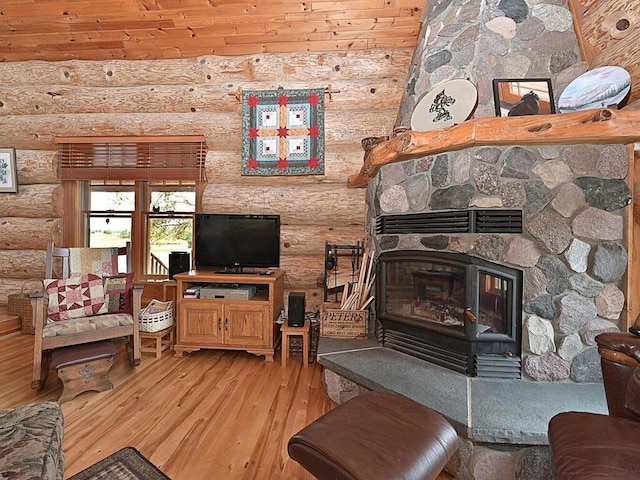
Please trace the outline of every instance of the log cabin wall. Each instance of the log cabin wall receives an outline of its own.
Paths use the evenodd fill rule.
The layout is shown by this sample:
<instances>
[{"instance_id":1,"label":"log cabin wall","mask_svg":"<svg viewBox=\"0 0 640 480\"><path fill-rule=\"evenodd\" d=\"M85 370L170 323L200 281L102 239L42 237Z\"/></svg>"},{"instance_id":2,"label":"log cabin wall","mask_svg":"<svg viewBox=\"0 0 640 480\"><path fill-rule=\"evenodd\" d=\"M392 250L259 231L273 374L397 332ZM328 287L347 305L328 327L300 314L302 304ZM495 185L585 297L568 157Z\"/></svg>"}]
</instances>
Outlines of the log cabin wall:
<instances>
[{"instance_id":1,"label":"log cabin wall","mask_svg":"<svg viewBox=\"0 0 640 480\"><path fill-rule=\"evenodd\" d=\"M359 169L363 159L362 138L387 134L393 127L402 95L413 48L348 52L253 55L232 57L209 56L182 60L125 61L0 62L0 146L16 148L19 194L0 194L0 305L7 304L7 295L19 292L26 278L43 278L46 243L51 239L61 245L64 218L62 188L55 174L56 136L204 135L209 151L206 161L207 184L203 197L204 212L231 213L281 214L282 223L281 267L287 272L286 289L307 291L307 303L313 305L321 302L325 240L335 243L353 243L365 237L365 189L346 189L345 180L350 173ZM241 177L241 102L238 93L242 90L329 88L333 93L325 95L325 175L306 176ZM158 296L157 290L147 288L144 296Z\"/></svg>"}]
</instances>

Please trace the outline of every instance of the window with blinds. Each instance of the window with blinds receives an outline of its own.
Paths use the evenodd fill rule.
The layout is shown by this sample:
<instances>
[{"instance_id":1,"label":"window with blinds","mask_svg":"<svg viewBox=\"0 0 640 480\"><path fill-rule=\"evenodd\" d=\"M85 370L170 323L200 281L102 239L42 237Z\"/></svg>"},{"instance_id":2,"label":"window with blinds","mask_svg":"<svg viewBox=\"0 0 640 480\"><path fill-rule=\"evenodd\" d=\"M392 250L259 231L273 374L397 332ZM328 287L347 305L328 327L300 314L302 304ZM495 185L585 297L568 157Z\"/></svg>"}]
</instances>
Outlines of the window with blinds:
<instances>
[{"instance_id":1,"label":"window with blinds","mask_svg":"<svg viewBox=\"0 0 640 480\"><path fill-rule=\"evenodd\" d=\"M151 181L184 180L201 181L205 180L205 160L207 149L203 136L177 136L175 137L66 137L55 138L58 145L57 168L58 178L62 180L116 180Z\"/></svg>"}]
</instances>

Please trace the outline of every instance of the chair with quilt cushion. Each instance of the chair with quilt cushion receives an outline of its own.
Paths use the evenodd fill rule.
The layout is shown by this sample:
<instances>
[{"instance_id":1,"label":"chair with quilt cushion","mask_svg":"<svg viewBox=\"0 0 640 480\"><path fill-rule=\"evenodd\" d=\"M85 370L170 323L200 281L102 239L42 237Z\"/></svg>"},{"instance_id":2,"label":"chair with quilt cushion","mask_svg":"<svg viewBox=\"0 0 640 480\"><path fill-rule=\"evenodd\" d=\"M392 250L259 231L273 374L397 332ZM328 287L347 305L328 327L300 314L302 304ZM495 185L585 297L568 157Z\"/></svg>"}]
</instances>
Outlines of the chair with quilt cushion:
<instances>
[{"instance_id":1,"label":"chair with quilt cushion","mask_svg":"<svg viewBox=\"0 0 640 480\"><path fill-rule=\"evenodd\" d=\"M44 293L31 294L34 330L34 351L32 388L41 389L45 386L52 349L112 339L126 339L130 365L135 366L140 363L139 319L142 291L142 285L133 286L133 273L119 273L118 256L127 255L127 271L131 270L130 244L122 248L68 248L56 247L49 241L46 255Z\"/></svg>"}]
</instances>

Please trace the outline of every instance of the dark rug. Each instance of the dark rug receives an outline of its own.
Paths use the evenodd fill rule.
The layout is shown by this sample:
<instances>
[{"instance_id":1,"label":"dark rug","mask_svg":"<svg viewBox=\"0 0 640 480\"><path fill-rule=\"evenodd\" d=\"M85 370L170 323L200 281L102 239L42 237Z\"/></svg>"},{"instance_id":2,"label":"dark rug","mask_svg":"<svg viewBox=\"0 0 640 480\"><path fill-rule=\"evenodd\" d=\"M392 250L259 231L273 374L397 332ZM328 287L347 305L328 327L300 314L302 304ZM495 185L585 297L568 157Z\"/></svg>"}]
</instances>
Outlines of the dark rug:
<instances>
[{"instance_id":1,"label":"dark rug","mask_svg":"<svg viewBox=\"0 0 640 480\"><path fill-rule=\"evenodd\" d=\"M132 447L125 447L95 464L69 478L69 480L172 480L167 476L163 472L150 462L136 449Z\"/></svg>"}]
</instances>

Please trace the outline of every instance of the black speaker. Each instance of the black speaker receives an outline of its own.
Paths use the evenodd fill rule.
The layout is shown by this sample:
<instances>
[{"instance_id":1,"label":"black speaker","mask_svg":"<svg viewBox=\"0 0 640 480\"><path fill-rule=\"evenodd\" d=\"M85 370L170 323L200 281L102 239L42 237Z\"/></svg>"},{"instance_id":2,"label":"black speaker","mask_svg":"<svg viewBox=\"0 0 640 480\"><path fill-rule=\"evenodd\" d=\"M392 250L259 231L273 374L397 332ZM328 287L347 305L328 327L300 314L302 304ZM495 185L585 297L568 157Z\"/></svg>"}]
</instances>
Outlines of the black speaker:
<instances>
[{"instance_id":1,"label":"black speaker","mask_svg":"<svg viewBox=\"0 0 640 480\"><path fill-rule=\"evenodd\" d=\"M175 274L189 271L191 269L190 260L190 254L187 252L171 252L169 255L169 278L173 279Z\"/></svg>"},{"instance_id":2,"label":"black speaker","mask_svg":"<svg viewBox=\"0 0 640 480\"><path fill-rule=\"evenodd\" d=\"M305 292L290 292L288 299L288 326L293 327L300 327L304 326L305 318Z\"/></svg>"}]
</instances>

